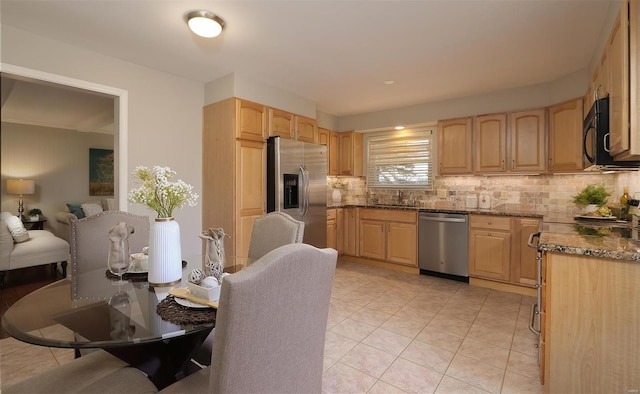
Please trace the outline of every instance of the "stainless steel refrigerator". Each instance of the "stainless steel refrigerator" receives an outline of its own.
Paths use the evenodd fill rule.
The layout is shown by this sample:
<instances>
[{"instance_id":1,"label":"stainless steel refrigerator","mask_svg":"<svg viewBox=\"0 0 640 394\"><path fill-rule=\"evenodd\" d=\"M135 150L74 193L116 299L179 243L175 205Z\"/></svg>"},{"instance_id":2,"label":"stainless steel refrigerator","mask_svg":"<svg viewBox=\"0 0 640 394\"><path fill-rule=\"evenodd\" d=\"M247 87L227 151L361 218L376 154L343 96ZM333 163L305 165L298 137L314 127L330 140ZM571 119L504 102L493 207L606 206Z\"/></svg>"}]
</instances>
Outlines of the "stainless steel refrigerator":
<instances>
[{"instance_id":1,"label":"stainless steel refrigerator","mask_svg":"<svg viewBox=\"0 0 640 394\"><path fill-rule=\"evenodd\" d=\"M326 147L322 145L307 143L274 137L270 137L267 141L267 212L280 211L288 214L297 220L304 221L305 225L303 242L321 248L326 247L327 172L326 159Z\"/></svg>"}]
</instances>

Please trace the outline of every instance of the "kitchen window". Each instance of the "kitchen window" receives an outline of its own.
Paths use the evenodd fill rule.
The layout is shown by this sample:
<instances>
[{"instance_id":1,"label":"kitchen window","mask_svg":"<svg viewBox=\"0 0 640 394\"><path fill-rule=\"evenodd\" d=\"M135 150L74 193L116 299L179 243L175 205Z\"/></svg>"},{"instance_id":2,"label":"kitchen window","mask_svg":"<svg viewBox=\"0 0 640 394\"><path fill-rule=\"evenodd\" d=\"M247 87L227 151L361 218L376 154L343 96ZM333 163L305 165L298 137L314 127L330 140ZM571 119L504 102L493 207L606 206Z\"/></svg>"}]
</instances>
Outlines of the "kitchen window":
<instances>
[{"instance_id":1,"label":"kitchen window","mask_svg":"<svg viewBox=\"0 0 640 394\"><path fill-rule=\"evenodd\" d=\"M416 188L432 190L433 186L433 170L432 159L433 133L431 129L417 129L379 133L366 137L367 166L366 173L368 188Z\"/></svg>"}]
</instances>

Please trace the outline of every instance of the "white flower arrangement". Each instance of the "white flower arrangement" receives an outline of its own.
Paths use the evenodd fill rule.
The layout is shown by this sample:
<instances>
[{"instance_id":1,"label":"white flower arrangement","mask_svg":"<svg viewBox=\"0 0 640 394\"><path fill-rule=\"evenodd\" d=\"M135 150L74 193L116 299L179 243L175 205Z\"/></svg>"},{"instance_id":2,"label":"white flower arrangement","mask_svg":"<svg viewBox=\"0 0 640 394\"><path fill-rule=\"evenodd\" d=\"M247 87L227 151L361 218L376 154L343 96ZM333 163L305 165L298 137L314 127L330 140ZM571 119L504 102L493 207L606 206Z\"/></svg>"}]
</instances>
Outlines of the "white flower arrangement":
<instances>
[{"instance_id":1,"label":"white flower arrangement","mask_svg":"<svg viewBox=\"0 0 640 394\"><path fill-rule=\"evenodd\" d=\"M348 189L349 185L348 181L336 178L332 181L330 181L330 187L334 189L339 189L343 190Z\"/></svg>"},{"instance_id":2,"label":"white flower arrangement","mask_svg":"<svg viewBox=\"0 0 640 394\"><path fill-rule=\"evenodd\" d=\"M168 167L155 166L151 169L144 166L137 166L133 173L134 178L138 179L143 182L138 188L130 191L129 196L129 201L146 205L157 213L158 218L167 218L172 217L174 209L183 207L185 205L196 206L199 195L193 192L193 187L181 180L170 182L170 179L177 174Z\"/></svg>"}]
</instances>

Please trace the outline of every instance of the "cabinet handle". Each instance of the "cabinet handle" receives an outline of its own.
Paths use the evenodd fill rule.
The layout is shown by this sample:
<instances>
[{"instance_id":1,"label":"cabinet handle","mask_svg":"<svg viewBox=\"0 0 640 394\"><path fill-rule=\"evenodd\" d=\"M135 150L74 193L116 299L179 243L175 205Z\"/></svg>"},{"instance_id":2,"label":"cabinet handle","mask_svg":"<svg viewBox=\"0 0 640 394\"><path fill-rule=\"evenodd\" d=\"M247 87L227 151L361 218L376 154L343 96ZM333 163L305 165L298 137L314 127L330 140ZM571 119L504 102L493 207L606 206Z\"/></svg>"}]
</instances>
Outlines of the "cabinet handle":
<instances>
[{"instance_id":1,"label":"cabinet handle","mask_svg":"<svg viewBox=\"0 0 640 394\"><path fill-rule=\"evenodd\" d=\"M515 159L513 159L512 162L512 170L516 169L515 168Z\"/></svg>"},{"instance_id":2,"label":"cabinet handle","mask_svg":"<svg viewBox=\"0 0 640 394\"><path fill-rule=\"evenodd\" d=\"M505 168L505 162L506 161L502 160L502 166L501 166L504 171Z\"/></svg>"}]
</instances>

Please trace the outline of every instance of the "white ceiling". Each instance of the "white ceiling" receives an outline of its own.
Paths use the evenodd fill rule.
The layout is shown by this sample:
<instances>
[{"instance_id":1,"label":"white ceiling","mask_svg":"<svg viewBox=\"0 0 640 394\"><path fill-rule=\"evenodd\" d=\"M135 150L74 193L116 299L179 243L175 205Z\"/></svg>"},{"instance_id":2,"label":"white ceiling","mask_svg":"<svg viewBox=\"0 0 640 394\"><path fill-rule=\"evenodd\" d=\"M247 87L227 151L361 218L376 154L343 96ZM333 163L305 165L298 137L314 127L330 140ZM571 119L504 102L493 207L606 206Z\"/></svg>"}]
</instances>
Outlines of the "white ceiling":
<instances>
[{"instance_id":1,"label":"white ceiling","mask_svg":"<svg viewBox=\"0 0 640 394\"><path fill-rule=\"evenodd\" d=\"M318 110L338 116L357 114L553 81L587 67L597 50L612 0L506 0L338 1L323 0L303 1L264 1L132 0L117 1L1 0L1 23L142 65L201 82L209 82L232 73L286 90L316 102ZM206 9L221 15L227 25L222 35L214 39L204 39L191 34L183 19L184 14L194 9ZM396 81L391 85L383 84L388 80Z\"/></svg>"}]
</instances>

